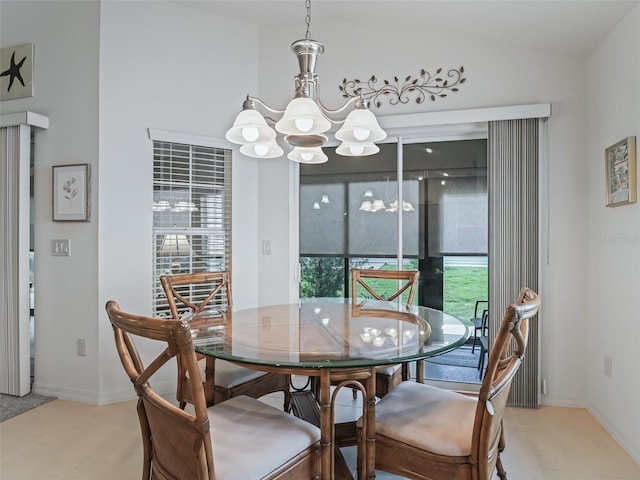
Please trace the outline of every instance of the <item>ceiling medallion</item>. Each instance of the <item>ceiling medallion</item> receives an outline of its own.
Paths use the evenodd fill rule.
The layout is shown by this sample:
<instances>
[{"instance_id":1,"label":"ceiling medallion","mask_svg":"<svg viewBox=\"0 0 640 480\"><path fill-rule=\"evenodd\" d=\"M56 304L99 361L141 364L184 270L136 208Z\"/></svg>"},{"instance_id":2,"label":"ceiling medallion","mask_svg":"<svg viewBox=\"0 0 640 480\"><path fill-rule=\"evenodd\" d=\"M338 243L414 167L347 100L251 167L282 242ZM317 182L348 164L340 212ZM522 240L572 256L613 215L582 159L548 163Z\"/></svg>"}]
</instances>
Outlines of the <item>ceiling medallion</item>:
<instances>
[{"instance_id":1,"label":"ceiling medallion","mask_svg":"<svg viewBox=\"0 0 640 480\"><path fill-rule=\"evenodd\" d=\"M363 97L373 103L378 109L382 104L381 99L385 96L389 97L389 104L394 105L408 103L411 95L416 95L415 102L421 104L428 98L432 101L446 97L448 92L457 92L461 84L465 83L463 65L458 69L449 69L445 77L441 75L443 68L438 68L433 76L422 68L419 77L414 79L410 74L401 82L396 75L392 81L384 80L382 85L377 87L378 78L374 75L365 83L357 79L351 80L344 79L339 88L344 98L357 97Z\"/></svg>"}]
</instances>

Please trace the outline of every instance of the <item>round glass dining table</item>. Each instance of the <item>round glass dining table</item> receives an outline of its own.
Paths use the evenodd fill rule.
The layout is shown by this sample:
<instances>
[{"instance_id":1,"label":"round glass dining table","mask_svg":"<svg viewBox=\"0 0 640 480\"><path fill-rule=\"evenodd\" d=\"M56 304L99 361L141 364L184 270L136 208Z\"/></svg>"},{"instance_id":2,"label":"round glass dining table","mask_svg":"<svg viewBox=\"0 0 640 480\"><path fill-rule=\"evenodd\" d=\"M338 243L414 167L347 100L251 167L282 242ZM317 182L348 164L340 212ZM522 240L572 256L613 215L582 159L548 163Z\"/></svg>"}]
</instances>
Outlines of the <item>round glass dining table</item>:
<instances>
[{"instance_id":1,"label":"round glass dining table","mask_svg":"<svg viewBox=\"0 0 640 480\"><path fill-rule=\"evenodd\" d=\"M424 381L423 359L450 351L463 344L469 337L469 328L460 320L439 310L418 306L407 307L398 303L364 299L314 298L286 304L246 308L235 306L227 310L206 310L188 317L196 351L201 354L229 361L257 370L314 377L319 379L318 403L320 414L322 479L333 479L335 470L334 455L335 434L333 422L334 396L330 386L355 388L363 394L363 432L364 444L358 452L365 479L375 479L375 368L416 361L416 381Z\"/></svg>"}]
</instances>

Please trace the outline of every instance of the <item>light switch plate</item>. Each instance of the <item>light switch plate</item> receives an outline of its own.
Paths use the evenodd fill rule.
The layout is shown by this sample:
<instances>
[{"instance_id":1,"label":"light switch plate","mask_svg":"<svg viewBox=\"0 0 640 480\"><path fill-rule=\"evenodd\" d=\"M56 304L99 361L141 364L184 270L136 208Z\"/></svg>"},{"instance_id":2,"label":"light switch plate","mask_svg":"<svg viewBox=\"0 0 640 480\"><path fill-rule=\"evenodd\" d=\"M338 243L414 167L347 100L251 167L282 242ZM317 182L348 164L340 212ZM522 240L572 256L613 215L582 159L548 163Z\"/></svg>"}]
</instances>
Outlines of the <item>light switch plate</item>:
<instances>
[{"instance_id":1,"label":"light switch plate","mask_svg":"<svg viewBox=\"0 0 640 480\"><path fill-rule=\"evenodd\" d=\"M271 255L272 251L271 250L271 240L263 240L262 245L262 251L263 255Z\"/></svg>"},{"instance_id":2,"label":"light switch plate","mask_svg":"<svg viewBox=\"0 0 640 480\"><path fill-rule=\"evenodd\" d=\"M51 241L52 256L70 256L70 239L55 239Z\"/></svg>"}]
</instances>

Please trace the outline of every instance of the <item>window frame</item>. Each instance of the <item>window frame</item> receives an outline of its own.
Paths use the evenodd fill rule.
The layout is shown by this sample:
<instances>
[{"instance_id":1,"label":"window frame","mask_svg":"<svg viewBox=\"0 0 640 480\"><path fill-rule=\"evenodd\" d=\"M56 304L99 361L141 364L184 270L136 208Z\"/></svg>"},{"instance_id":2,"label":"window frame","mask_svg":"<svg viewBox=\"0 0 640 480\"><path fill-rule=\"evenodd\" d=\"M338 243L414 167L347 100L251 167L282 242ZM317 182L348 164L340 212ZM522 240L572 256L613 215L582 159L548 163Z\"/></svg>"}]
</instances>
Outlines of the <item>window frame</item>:
<instances>
[{"instance_id":1,"label":"window frame","mask_svg":"<svg viewBox=\"0 0 640 480\"><path fill-rule=\"evenodd\" d=\"M224 141L206 137L149 129L149 137L152 141L153 188L152 267L152 311L155 316L165 317L169 315L168 304L158 277L163 274L221 270L232 271L232 151ZM180 209L179 201L187 202L187 208ZM160 200L169 201L169 206L159 204ZM195 290L194 295L204 295L201 291ZM173 248L177 253L167 253Z\"/></svg>"}]
</instances>

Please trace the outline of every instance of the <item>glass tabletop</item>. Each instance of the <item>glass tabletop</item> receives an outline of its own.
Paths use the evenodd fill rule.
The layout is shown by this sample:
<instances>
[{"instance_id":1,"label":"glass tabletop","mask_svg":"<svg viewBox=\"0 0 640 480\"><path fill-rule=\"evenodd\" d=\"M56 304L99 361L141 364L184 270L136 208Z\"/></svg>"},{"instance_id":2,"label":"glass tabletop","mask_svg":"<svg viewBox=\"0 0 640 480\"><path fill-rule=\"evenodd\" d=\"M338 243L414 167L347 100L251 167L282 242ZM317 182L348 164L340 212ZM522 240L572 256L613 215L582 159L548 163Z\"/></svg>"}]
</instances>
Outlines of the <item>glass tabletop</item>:
<instances>
[{"instance_id":1,"label":"glass tabletop","mask_svg":"<svg viewBox=\"0 0 640 480\"><path fill-rule=\"evenodd\" d=\"M196 351L202 354L226 360L272 367L303 368L329 368L364 367L398 363L425 358L447 352L463 344L469 337L469 329L462 321L441 311L425 307L412 307L409 311L401 304L362 299L352 303L350 299L330 298L303 299L296 303L266 306L246 309L235 307L229 310L209 310L188 317Z\"/></svg>"}]
</instances>

